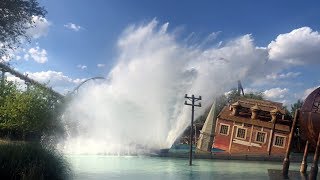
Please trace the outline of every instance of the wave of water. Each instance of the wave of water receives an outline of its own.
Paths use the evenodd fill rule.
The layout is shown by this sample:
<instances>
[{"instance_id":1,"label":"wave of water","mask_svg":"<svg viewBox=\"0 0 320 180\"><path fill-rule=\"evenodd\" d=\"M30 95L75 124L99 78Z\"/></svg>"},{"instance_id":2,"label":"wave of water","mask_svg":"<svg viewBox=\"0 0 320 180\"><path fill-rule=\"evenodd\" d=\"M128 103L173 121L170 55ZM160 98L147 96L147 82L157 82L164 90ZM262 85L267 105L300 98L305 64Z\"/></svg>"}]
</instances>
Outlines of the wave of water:
<instances>
[{"instance_id":1,"label":"wave of water","mask_svg":"<svg viewBox=\"0 0 320 180\"><path fill-rule=\"evenodd\" d=\"M97 84L91 84L82 88L66 110L64 117L68 125L68 139L60 145L66 153L81 154L89 154L129 152L143 151L145 149L152 149L169 148L188 125L190 121L190 107L184 106L184 93L202 95L203 108L196 109L196 116L202 113L207 106L211 103L214 96L224 92L234 85L237 80L254 75L258 77L263 76L265 62L268 56L267 50L260 48L256 48L250 35L245 35L223 43L215 42L214 36L201 41L212 46L203 46L203 43L190 43L190 36L184 40L178 40L176 32L168 32L168 23L160 26L155 19L149 23L140 26L134 25L128 27L120 37L117 44L118 54L115 65L106 77L108 81Z\"/></svg>"}]
</instances>

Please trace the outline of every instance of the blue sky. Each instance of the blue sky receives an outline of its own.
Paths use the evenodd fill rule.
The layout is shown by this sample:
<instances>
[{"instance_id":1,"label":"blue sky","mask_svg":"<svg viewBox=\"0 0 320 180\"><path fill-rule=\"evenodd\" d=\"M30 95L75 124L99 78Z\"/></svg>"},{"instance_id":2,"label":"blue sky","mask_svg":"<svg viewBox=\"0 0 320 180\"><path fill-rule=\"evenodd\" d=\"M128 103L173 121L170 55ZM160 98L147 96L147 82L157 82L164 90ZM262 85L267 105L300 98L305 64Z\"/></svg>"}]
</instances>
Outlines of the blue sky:
<instances>
[{"instance_id":1,"label":"blue sky","mask_svg":"<svg viewBox=\"0 0 320 180\"><path fill-rule=\"evenodd\" d=\"M106 76L117 63L120 51L117 45L124 32L130 25L143 26L156 19L158 26L169 23L167 33L173 35L180 46L191 34L193 38L184 44L188 46L204 42L213 32L216 36L212 42L205 43L200 49L204 51L207 47L214 46L221 41L221 47L227 46L228 42L250 33L254 46L275 49L276 53L270 61L281 62L281 68L276 68L274 72L270 71L262 77L250 81L251 77L242 79L244 87L249 91L263 91L269 99L280 101L289 104L299 98L303 98L305 93L320 85L318 68L320 64L320 36L318 32L320 27L320 3L316 1L229 1L189 1L167 0L156 1L142 0L135 1L113 0L100 0L90 1L78 0L68 1L58 0L50 1L41 0L40 2L49 12L38 28L39 29L29 33L37 34L30 44L26 44L18 52L14 52L10 63L20 71L28 73L32 77L42 82L50 82L52 87L62 92L75 86L84 79L95 76ZM288 41L281 39L276 40L279 35L289 33L297 29L297 33L287 34ZM272 41L278 42L273 46L269 46ZM267 61L265 68L270 68ZM271 49L268 55L271 56ZM306 27L310 29L300 29Z\"/></svg>"}]
</instances>

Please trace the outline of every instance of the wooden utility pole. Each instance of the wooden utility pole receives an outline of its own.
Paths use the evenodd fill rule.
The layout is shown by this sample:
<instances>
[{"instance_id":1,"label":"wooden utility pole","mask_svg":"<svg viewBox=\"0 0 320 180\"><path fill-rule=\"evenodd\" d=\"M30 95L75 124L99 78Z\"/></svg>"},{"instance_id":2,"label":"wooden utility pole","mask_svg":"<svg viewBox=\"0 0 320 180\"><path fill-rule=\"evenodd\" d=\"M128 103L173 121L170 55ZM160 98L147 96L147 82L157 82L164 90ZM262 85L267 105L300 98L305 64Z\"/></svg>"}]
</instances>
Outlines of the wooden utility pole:
<instances>
[{"instance_id":1,"label":"wooden utility pole","mask_svg":"<svg viewBox=\"0 0 320 180\"><path fill-rule=\"evenodd\" d=\"M289 167L290 165L290 161L289 157L291 152L292 142L292 141L296 126L296 123L299 117L300 110L298 108L295 112L295 116L292 124L291 131L289 135L287 147L285 157L283 162L283 166L282 173L285 178L288 178Z\"/></svg>"},{"instance_id":2,"label":"wooden utility pole","mask_svg":"<svg viewBox=\"0 0 320 180\"><path fill-rule=\"evenodd\" d=\"M201 107L201 103L197 104L194 103L197 101L202 100L200 95L197 99L193 94L190 98L187 94L185 94L185 98L191 101L192 102L191 104L186 101L185 100L185 105L193 106L192 107L191 123L190 138L190 147L189 162L189 166L193 165L192 164L192 146L193 134L193 130L194 114L194 109L195 105L197 107Z\"/></svg>"},{"instance_id":3,"label":"wooden utility pole","mask_svg":"<svg viewBox=\"0 0 320 180\"><path fill-rule=\"evenodd\" d=\"M317 179L318 169L319 152L320 150L319 151L320 146L320 133L319 133L317 141L316 149L314 155L313 161L310 171L309 180L315 180Z\"/></svg>"},{"instance_id":4,"label":"wooden utility pole","mask_svg":"<svg viewBox=\"0 0 320 180\"><path fill-rule=\"evenodd\" d=\"M302 161L300 168L300 172L304 174L306 173L307 169L307 159L309 147L309 141L306 141L305 150L304 148L304 153Z\"/></svg>"}]
</instances>

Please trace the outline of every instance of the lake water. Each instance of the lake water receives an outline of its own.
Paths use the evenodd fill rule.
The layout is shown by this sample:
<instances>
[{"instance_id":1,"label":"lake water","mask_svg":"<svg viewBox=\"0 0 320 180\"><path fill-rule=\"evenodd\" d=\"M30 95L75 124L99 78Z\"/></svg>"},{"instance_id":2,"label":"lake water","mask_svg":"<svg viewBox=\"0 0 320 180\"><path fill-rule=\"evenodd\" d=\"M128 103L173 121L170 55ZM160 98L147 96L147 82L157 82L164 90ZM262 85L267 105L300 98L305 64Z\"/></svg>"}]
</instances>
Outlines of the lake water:
<instances>
[{"instance_id":1,"label":"lake water","mask_svg":"<svg viewBox=\"0 0 320 180\"><path fill-rule=\"evenodd\" d=\"M74 179L81 180L101 180L105 179L126 180L142 180L146 179L159 180L181 180L216 179L269 179L268 173L268 169L282 169L282 163L278 162L250 161L222 160L209 159L211 160L197 159L193 160L193 166L188 166L188 159L181 159L161 157L135 156L110 156L88 155L69 155L67 157L72 167L74 174ZM290 170L298 170L300 164L296 163L291 163Z\"/></svg>"}]
</instances>

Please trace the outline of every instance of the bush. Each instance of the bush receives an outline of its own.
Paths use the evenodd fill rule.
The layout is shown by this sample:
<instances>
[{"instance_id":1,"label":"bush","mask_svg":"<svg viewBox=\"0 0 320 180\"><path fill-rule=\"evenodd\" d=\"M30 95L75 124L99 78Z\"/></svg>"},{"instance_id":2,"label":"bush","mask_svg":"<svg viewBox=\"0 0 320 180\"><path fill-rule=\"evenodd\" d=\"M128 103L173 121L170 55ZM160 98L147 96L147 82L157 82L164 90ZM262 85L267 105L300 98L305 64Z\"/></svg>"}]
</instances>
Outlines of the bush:
<instances>
[{"instance_id":1,"label":"bush","mask_svg":"<svg viewBox=\"0 0 320 180\"><path fill-rule=\"evenodd\" d=\"M39 143L8 143L6 144L0 144L0 179L10 179L15 180L19 179L28 180L60 180L69 179L71 175L71 171L68 164L61 154L53 150L50 150L41 146Z\"/></svg>"}]
</instances>

